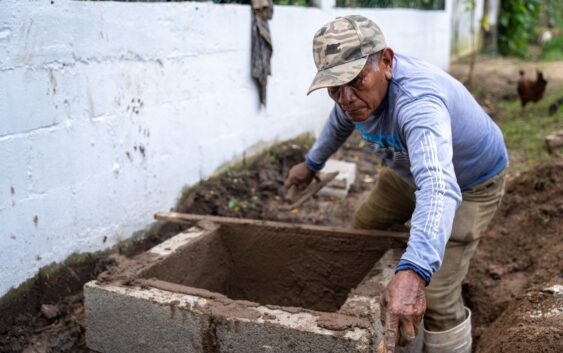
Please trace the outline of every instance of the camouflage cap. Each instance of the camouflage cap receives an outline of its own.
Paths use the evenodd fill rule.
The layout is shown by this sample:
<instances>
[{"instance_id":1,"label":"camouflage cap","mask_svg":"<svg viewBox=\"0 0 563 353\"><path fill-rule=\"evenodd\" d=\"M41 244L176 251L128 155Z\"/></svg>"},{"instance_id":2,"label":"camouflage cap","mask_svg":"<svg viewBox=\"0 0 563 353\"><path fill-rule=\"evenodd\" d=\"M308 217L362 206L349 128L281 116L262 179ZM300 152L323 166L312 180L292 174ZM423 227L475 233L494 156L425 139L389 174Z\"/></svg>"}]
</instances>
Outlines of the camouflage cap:
<instances>
[{"instance_id":1,"label":"camouflage cap","mask_svg":"<svg viewBox=\"0 0 563 353\"><path fill-rule=\"evenodd\" d=\"M346 84L355 78L363 68L369 55L386 48L384 36L380 29L374 22L363 16L357 15L350 15L343 17L339 17L322 27L315 35L313 41L313 53L316 66L318 71L309 89L307 95L317 89Z\"/></svg>"}]
</instances>

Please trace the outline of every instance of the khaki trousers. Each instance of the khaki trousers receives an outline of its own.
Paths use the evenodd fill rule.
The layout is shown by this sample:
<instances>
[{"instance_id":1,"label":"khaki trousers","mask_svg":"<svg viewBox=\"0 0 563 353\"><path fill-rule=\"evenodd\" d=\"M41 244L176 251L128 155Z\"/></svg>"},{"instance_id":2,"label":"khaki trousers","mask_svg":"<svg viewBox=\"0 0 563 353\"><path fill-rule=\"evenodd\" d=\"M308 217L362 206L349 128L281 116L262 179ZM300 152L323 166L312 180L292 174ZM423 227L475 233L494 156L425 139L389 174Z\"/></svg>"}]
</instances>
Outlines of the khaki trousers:
<instances>
[{"instance_id":1,"label":"khaki trousers","mask_svg":"<svg viewBox=\"0 0 563 353\"><path fill-rule=\"evenodd\" d=\"M431 331L443 331L456 326L465 319L465 313L463 301L461 294L461 284L467 273L471 259L477 247L481 235L493 217L504 195L505 175L503 171L490 179L462 193L462 202L455 215L451 237L447 244L444 259L439 272L434 273L430 285L426 288L427 310L424 319L426 328ZM403 224L410 219L415 207L415 189L403 180L388 168L384 168L380 174L377 184L368 197L356 212L353 222L353 227L368 229L386 229L395 224Z\"/></svg>"}]
</instances>

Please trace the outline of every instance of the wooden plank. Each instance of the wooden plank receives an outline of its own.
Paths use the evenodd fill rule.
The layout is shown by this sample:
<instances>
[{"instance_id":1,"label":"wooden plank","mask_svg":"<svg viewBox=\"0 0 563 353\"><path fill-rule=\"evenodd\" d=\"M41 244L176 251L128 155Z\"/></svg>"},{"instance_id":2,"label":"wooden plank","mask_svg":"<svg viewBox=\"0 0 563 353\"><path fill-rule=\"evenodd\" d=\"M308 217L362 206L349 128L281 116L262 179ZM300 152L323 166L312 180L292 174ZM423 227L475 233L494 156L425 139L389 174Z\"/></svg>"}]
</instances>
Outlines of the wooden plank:
<instances>
[{"instance_id":1,"label":"wooden plank","mask_svg":"<svg viewBox=\"0 0 563 353\"><path fill-rule=\"evenodd\" d=\"M345 237L356 236L365 237L365 236L404 241L408 240L409 233L403 232L397 232L378 230L368 230L351 228L300 224L296 224L284 222L270 221L249 219L203 215L191 214L172 212L161 212L154 215L155 219L165 221L179 223L194 224L202 221L206 221L218 224L233 225L256 226L274 229L281 229L285 228L289 231L293 231L319 234Z\"/></svg>"}]
</instances>

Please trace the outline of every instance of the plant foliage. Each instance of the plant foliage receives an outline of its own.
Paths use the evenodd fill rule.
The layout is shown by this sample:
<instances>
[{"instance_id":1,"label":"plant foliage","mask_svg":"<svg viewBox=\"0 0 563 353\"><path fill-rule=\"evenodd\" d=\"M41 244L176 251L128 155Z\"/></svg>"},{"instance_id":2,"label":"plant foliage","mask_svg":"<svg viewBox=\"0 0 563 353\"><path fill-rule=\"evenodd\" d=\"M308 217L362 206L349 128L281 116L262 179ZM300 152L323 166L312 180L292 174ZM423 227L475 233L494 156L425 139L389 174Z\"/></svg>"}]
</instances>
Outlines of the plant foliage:
<instances>
[{"instance_id":1,"label":"plant foliage","mask_svg":"<svg viewBox=\"0 0 563 353\"><path fill-rule=\"evenodd\" d=\"M559 0L546 0L546 10L549 22L552 21L553 25L557 28L563 28L563 3Z\"/></svg>"},{"instance_id":2,"label":"plant foliage","mask_svg":"<svg viewBox=\"0 0 563 353\"><path fill-rule=\"evenodd\" d=\"M445 7L445 0L336 0L336 7L357 7L372 8L410 8L430 10L443 10Z\"/></svg>"},{"instance_id":3,"label":"plant foliage","mask_svg":"<svg viewBox=\"0 0 563 353\"><path fill-rule=\"evenodd\" d=\"M273 0L274 5L291 5L296 6L309 7L313 6L312 0ZM235 3L240 4L250 4L250 0L211 0L215 3L222 4L231 4Z\"/></svg>"},{"instance_id":4,"label":"plant foliage","mask_svg":"<svg viewBox=\"0 0 563 353\"><path fill-rule=\"evenodd\" d=\"M501 2L501 10L499 16L499 33L498 44L501 54L506 55L512 55L522 57L528 57L528 46L535 38L535 27L537 26L541 3L540 0L505 0Z\"/></svg>"}]
</instances>

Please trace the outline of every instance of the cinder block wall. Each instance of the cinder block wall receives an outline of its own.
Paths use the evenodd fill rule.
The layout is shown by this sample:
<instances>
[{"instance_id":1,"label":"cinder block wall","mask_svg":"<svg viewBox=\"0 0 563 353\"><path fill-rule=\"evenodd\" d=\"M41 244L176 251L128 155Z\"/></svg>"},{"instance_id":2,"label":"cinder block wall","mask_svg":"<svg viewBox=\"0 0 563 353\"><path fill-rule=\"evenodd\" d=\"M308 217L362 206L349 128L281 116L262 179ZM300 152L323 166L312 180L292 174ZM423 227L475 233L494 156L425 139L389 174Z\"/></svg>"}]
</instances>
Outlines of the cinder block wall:
<instances>
[{"instance_id":1,"label":"cinder block wall","mask_svg":"<svg viewBox=\"0 0 563 353\"><path fill-rule=\"evenodd\" d=\"M240 5L217 5L210 3L130 3L57 0L51 1L3 0L0 6L0 296L35 274L40 267L63 260L73 253L100 250L128 237L152 222L152 213L172 208L182 188L212 174L217 167L259 144L285 139L307 131L318 131L332 104L322 91L307 97L305 93L315 72L311 51L311 39L316 29L338 15L360 12L377 21L386 34L390 45L400 52L419 56L445 68L448 64L450 23L449 14L444 11L334 9L324 1L319 8L276 7L271 27L274 49L267 108L260 108L256 87L250 76L250 7Z\"/></svg>"}]
</instances>

